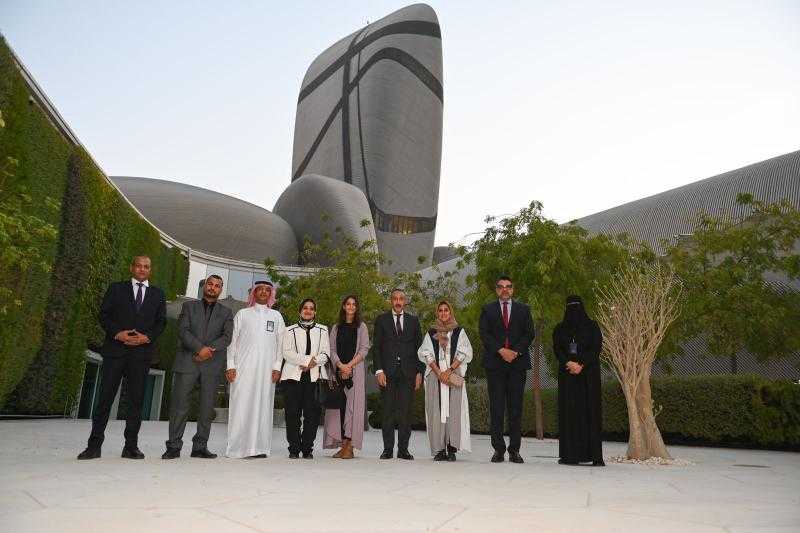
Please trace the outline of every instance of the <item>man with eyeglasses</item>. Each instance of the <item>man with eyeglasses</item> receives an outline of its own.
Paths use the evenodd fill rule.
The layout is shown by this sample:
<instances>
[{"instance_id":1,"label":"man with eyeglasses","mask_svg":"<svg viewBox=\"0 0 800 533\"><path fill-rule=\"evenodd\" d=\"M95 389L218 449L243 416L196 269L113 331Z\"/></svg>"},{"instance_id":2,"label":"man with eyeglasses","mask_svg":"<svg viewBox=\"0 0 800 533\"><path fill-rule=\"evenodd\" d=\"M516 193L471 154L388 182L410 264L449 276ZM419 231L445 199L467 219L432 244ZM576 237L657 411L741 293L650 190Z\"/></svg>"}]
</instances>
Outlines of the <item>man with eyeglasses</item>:
<instances>
[{"instance_id":1,"label":"man with eyeglasses","mask_svg":"<svg viewBox=\"0 0 800 533\"><path fill-rule=\"evenodd\" d=\"M521 425L523 394L527 372L531 367L529 349L534 337L534 329L529 306L517 301L512 300L514 290L512 280L507 276L501 276L497 279L495 287L498 300L485 305L482 310L479 323L479 332L484 349L483 356L483 365L486 370L490 407L490 425L491 441L494 452L490 462L499 463L504 461L505 452L508 451L510 461L516 463L524 463L519 453L521 441ZM509 443L506 447L503 428L506 406L508 410L509 426Z\"/></svg>"}]
</instances>

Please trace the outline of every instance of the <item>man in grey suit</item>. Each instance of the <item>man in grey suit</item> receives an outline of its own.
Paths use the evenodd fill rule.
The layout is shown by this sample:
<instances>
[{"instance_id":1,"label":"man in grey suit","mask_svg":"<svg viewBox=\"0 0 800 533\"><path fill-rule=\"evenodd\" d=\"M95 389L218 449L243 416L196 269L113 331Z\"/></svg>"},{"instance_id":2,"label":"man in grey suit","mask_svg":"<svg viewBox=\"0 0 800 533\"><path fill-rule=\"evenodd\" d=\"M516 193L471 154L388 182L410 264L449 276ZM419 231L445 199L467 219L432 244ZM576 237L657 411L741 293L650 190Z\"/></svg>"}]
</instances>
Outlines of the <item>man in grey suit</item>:
<instances>
[{"instance_id":1,"label":"man in grey suit","mask_svg":"<svg viewBox=\"0 0 800 533\"><path fill-rule=\"evenodd\" d=\"M193 438L191 457L212 459L218 456L208 450L207 443L213 418L215 392L226 363L226 350L231 341L233 326L233 312L217 302L223 287L223 281L220 276L212 275L205 280L202 300L184 303L180 314L178 335L180 344L173 366L174 373L170 409L169 439L166 443L167 448L161 459L174 459L179 457L190 404L190 394L198 380L200 387L200 401L196 433Z\"/></svg>"}]
</instances>

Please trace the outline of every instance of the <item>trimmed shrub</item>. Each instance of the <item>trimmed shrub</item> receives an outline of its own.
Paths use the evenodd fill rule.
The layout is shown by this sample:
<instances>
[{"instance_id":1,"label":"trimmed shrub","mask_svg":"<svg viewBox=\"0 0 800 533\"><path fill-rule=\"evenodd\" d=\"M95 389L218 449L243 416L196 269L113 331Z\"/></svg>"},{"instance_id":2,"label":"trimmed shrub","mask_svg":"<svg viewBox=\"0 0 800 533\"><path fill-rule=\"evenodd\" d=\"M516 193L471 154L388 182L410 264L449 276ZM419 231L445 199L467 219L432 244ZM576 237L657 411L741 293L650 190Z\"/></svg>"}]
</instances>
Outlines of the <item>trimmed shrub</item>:
<instances>
[{"instance_id":1,"label":"trimmed shrub","mask_svg":"<svg viewBox=\"0 0 800 533\"><path fill-rule=\"evenodd\" d=\"M692 443L779 448L800 448L800 386L784 381L771 381L755 375L698 375L687 377L663 377L652 380L653 399L656 409L660 410L656 420L668 443ZM625 433L627 429L627 417L623 395L615 382L612 403L617 414L613 426L604 418L604 431Z\"/></svg>"},{"instance_id":2,"label":"trimmed shrub","mask_svg":"<svg viewBox=\"0 0 800 533\"><path fill-rule=\"evenodd\" d=\"M753 375L713 375L715 376L661 377L652 379L652 389L658 423L666 442L670 444L689 444L799 450L800 446L800 385L782 381L772 381ZM618 383L610 382L603 384L602 401L604 438L614 440L627 440L628 421L625 401ZM486 387L482 384L470 384L468 390L472 433L485 434L489 433L489 405ZM558 437L558 395L556 389L544 389L542 393L544 434L549 437ZM535 426L532 391L526 390L524 397L522 426L523 436L535 436ZM412 424L414 429L425 429L424 397L419 390L414 397ZM379 395L368 402L373 411L369 421L373 427L381 427L382 405Z\"/></svg>"}]
</instances>

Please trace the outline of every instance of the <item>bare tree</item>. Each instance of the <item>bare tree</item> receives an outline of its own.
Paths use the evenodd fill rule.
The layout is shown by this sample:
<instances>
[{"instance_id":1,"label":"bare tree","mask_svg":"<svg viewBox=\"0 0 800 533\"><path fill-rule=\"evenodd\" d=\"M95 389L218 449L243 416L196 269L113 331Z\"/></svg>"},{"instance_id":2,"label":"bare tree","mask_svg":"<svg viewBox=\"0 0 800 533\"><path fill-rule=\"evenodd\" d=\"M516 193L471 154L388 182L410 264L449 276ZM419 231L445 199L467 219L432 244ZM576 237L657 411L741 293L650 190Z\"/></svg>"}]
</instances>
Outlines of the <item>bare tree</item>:
<instances>
[{"instance_id":1,"label":"bare tree","mask_svg":"<svg viewBox=\"0 0 800 533\"><path fill-rule=\"evenodd\" d=\"M670 458L656 423L650 384L652 366L666 331L678 316L678 305L681 289L679 281L671 270L663 266L647 266L632 264L621 269L608 286L597 291L598 305L597 319L603 331L603 348L601 356L610 365L622 388L627 406L630 432L627 455L628 459L646 459L651 457Z\"/></svg>"}]
</instances>

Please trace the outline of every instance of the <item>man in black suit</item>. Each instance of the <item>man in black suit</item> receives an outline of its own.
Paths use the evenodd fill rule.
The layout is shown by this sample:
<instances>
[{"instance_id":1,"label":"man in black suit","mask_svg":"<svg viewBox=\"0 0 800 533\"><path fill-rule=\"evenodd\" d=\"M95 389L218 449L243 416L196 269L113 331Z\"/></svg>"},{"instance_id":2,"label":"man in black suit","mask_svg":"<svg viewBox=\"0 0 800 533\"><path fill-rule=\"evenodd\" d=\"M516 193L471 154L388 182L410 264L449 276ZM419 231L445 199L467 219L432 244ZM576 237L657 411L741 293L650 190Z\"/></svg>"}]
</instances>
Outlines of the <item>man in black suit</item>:
<instances>
[{"instance_id":1,"label":"man in black suit","mask_svg":"<svg viewBox=\"0 0 800 533\"><path fill-rule=\"evenodd\" d=\"M226 350L231 341L233 326L233 312L217 302L223 287L223 279L217 275L211 275L204 282L202 299L184 303L180 312L178 336L180 343L173 366L174 371L170 408L169 438L162 459L174 459L179 457L190 405L190 395L198 380L200 385L200 401L196 432L193 438L191 457L211 459L218 457L207 448L214 411L214 399L219 380L226 364Z\"/></svg>"},{"instance_id":2,"label":"man in black suit","mask_svg":"<svg viewBox=\"0 0 800 533\"><path fill-rule=\"evenodd\" d=\"M490 428L492 445L495 451L491 462L503 462L506 449L509 453L509 461L516 463L524 463L519 453L521 441L521 423L523 394L527 371L531 366L529 349L534 337L534 329L530 309L527 305L517 301L512 301L513 285L510 277L502 276L496 280L497 301L485 305L482 310L479 323L479 331L484 350L483 355L483 365L486 370L490 405ZM509 444L506 448L503 434L506 405L508 406L509 426Z\"/></svg>"},{"instance_id":3,"label":"man in black suit","mask_svg":"<svg viewBox=\"0 0 800 533\"><path fill-rule=\"evenodd\" d=\"M394 429L396 421L398 428L398 459L414 460L408 449L411 432L410 418L414 391L420 388L425 365L418 360L417 351L422 342L422 334L418 318L405 312L406 296L402 289L394 289L391 293L392 310L377 317L374 328L374 345L373 352L377 383L381 387L383 407L382 429L384 448L380 459L391 459L394 451Z\"/></svg>"},{"instance_id":4,"label":"man in black suit","mask_svg":"<svg viewBox=\"0 0 800 533\"><path fill-rule=\"evenodd\" d=\"M123 376L127 382L128 414L124 433L125 443L122 452L122 458L143 459L144 455L138 448L138 434L141 424L141 413L146 379L155 349L155 341L165 328L166 322L165 296L162 290L149 284L151 261L148 256L136 256L130 268L132 276L130 280L113 283L107 289L100 308L100 323L106 334L101 353L103 358L101 383L98 404L94 411L92 428L87 447L77 458L81 460L99 458L110 410Z\"/></svg>"}]
</instances>

